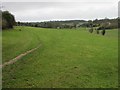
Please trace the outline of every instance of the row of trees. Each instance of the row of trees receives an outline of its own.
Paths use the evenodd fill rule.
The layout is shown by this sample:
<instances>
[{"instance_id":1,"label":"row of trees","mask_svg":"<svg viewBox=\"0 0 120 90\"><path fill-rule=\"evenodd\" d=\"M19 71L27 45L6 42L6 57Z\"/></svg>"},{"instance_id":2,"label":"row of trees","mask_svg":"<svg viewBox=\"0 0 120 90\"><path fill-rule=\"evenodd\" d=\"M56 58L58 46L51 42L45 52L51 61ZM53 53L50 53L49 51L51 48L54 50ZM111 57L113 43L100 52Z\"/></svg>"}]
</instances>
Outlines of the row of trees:
<instances>
[{"instance_id":1,"label":"row of trees","mask_svg":"<svg viewBox=\"0 0 120 90\"><path fill-rule=\"evenodd\" d=\"M88 26L92 27L90 26L95 27L99 27L96 29L100 30L107 29L113 29L118 28L118 22L119 18L114 19L110 19L106 18L104 19L102 19L98 20L98 19L91 21L88 22L90 23L86 23L88 24L86 26L90 27Z\"/></svg>"},{"instance_id":2,"label":"row of trees","mask_svg":"<svg viewBox=\"0 0 120 90\"><path fill-rule=\"evenodd\" d=\"M18 22L17 25L20 26L31 26L35 27L50 28L60 28L58 29L63 28L71 28L86 27L90 27L88 28L95 27L99 27L96 29L101 30L105 29L103 28L107 29L111 29L118 28L118 18L114 19L110 19L106 18L104 19L99 19L101 20L96 19L92 21L92 20L87 21L83 20L76 20L62 21L54 21L40 22Z\"/></svg>"},{"instance_id":3,"label":"row of trees","mask_svg":"<svg viewBox=\"0 0 120 90\"><path fill-rule=\"evenodd\" d=\"M17 24L15 23L15 19L14 15L13 15L7 11L3 11L2 14L2 21L1 19L2 23L2 27L3 31L5 29L13 28L13 25Z\"/></svg>"},{"instance_id":4,"label":"row of trees","mask_svg":"<svg viewBox=\"0 0 120 90\"><path fill-rule=\"evenodd\" d=\"M93 33L94 29L95 29L96 32L96 34L99 34L100 30L102 35L105 35L106 32L105 30L106 29L105 26L102 26L102 25L100 26L100 24L95 24L95 23L93 23L93 21L89 21L89 27L91 28L89 30L90 33ZM105 23L106 25L108 25ZM103 22L102 22L103 23ZM102 27L101 27L102 26Z\"/></svg>"},{"instance_id":5,"label":"row of trees","mask_svg":"<svg viewBox=\"0 0 120 90\"><path fill-rule=\"evenodd\" d=\"M102 35L105 35L106 31L104 27L102 30L99 30L95 28L96 34L99 34L101 32ZM92 28L90 28L89 31L91 33L93 33L94 29Z\"/></svg>"},{"instance_id":6,"label":"row of trees","mask_svg":"<svg viewBox=\"0 0 120 90\"><path fill-rule=\"evenodd\" d=\"M17 22L17 25L20 26L29 26L36 27L49 28L60 28L58 29L67 28L71 28L69 29L73 28L80 27L80 24L78 23L84 23L87 21L81 20L70 20L68 21L54 21L40 22Z\"/></svg>"}]
</instances>

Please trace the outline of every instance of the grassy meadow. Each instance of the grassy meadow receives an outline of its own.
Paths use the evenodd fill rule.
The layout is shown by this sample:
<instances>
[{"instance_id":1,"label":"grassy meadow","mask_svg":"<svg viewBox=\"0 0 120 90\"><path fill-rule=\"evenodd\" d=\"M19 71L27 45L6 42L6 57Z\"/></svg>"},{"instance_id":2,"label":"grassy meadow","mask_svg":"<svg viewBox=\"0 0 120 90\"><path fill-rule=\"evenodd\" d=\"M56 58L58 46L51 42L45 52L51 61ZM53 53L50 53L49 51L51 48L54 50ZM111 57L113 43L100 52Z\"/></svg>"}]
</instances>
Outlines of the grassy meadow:
<instances>
[{"instance_id":1,"label":"grassy meadow","mask_svg":"<svg viewBox=\"0 0 120 90\"><path fill-rule=\"evenodd\" d=\"M3 68L3 88L36 88L114 88L118 87L118 30L114 29L115 30L106 30L106 35L104 36L93 33L89 33L87 29L86 28L72 29L56 29L28 27L15 27L14 30L4 30L2 33L2 53L3 63L7 62L15 57L20 54L25 52L26 51L36 47L41 43L41 47L35 51L22 58L15 63L7 66ZM21 29L21 31L18 30Z\"/></svg>"}]
</instances>

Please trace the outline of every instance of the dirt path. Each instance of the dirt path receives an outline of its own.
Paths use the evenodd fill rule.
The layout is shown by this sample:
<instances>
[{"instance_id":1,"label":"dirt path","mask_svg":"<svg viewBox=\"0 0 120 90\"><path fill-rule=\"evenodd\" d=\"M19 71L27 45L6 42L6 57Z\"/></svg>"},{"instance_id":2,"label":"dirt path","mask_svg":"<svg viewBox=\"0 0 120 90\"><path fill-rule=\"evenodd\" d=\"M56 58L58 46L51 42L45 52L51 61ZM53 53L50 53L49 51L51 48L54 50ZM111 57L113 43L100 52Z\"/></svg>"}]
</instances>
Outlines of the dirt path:
<instances>
[{"instance_id":1,"label":"dirt path","mask_svg":"<svg viewBox=\"0 0 120 90\"><path fill-rule=\"evenodd\" d=\"M40 43L40 45L35 48L34 48L23 53L19 55L11 60L8 60L10 61L3 63L5 64L0 65L0 69L1 68L14 63L23 57L32 52L38 49L41 45Z\"/></svg>"}]
</instances>

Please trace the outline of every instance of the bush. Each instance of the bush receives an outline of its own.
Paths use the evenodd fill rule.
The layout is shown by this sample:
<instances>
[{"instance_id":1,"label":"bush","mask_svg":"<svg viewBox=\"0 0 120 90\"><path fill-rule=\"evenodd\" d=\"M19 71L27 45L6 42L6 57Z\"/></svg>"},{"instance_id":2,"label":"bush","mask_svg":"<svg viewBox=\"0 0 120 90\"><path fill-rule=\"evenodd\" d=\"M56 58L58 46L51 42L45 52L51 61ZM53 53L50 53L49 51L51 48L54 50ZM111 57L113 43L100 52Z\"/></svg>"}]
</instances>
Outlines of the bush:
<instances>
[{"instance_id":1,"label":"bush","mask_svg":"<svg viewBox=\"0 0 120 90\"><path fill-rule=\"evenodd\" d=\"M96 30L96 33L99 34L99 30Z\"/></svg>"},{"instance_id":2,"label":"bush","mask_svg":"<svg viewBox=\"0 0 120 90\"><path fill-rule=\"evenodd\" d=\"M103 29L101 33L103 34L101 35L105 35L105 29Z\"/></svg>"},{"instance_id":3,"label":"bush","mask_svg":"<svg viewBox=\"0 0 120 90\"><path fill-rule=\"evenodd\" d=\"M92 33L93 33L93 28L89 29L89 32Z\"/></svg>"}]
</instances>

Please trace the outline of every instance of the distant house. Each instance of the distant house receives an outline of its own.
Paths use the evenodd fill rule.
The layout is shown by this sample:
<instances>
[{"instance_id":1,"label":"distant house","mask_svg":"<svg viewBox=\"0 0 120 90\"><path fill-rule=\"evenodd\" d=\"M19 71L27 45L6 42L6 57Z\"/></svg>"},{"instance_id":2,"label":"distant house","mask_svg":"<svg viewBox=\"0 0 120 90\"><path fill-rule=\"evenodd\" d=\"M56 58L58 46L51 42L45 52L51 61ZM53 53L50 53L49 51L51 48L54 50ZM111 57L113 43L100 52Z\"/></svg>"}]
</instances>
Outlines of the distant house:
<instances>
[{"instance_id":1,"label":"distant house","mask_svg":"<svg viewBox=\"0 0 120 90\"><path fill-rule=\"evenodd\" d=\"M57 29L60 29L60 27L57 27Z\"/></svg>"}]
</instances>

